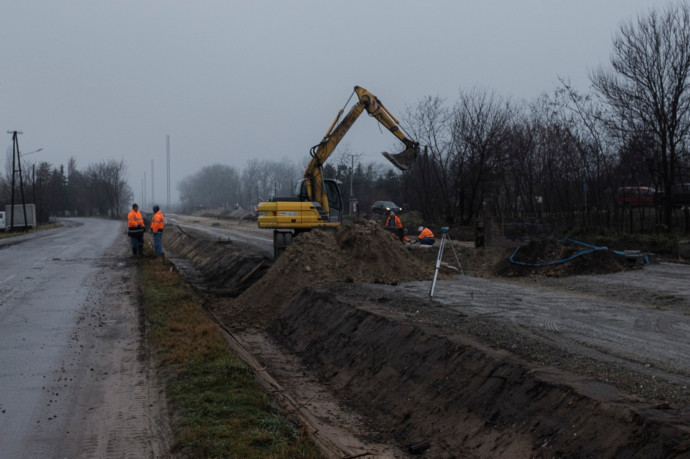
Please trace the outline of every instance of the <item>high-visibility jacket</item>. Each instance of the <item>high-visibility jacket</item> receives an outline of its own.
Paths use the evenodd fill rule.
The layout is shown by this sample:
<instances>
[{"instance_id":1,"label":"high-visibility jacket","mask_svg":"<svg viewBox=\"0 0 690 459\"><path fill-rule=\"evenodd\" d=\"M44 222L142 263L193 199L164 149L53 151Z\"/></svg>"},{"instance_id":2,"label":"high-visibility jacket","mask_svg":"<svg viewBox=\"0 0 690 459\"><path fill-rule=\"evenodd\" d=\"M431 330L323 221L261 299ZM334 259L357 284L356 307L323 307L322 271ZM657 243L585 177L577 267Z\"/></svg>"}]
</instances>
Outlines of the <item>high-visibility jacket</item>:
<instances>
[{"instance_id":1,"label":"high-visibility jacket","mask_svg":"<svg viewBox=\"0 0 690 459\"><path fill-rule=\"evenodd\" d=\"M132 209L129 213L128 216L128 226L131 230L131 228L136 228L140 226L143 228L144 226L144 221L141 212L137 210Z\"/></svg>"},{"instance_id":2,"label":"high-visibility jacket","mask_svg":"<svg viewBox=\"0 0 690 459\"><path fill-rule=\"evenodd\" d=\"M420 234L419 233L418 239L434 238L434 234L428 228L424 228Z\"/></svg>"},{"instance_id":3,"label":"high-visibility jacket","mask_svg":"<svg viewBox=\"0 0 690 459\"><path fill-rule=\"evenodd\" d=\"M152 233L163 232L164 227L165 225L164 217L162 213L162 211L158 210L154 215L152 219L151 226Z\"/></svg>"},{"instance_id":4,"label":"high-visibility jacket","mask_svg":"<svg viewBox=\"0 0 690 459\"><path fill-rule=\"evenodd\" d=\"M395 227L402 228L402 224L401 221L397 215L393 215L395 216L389 216L385 224L386 227Z\"/></svg>"}]
</instances>

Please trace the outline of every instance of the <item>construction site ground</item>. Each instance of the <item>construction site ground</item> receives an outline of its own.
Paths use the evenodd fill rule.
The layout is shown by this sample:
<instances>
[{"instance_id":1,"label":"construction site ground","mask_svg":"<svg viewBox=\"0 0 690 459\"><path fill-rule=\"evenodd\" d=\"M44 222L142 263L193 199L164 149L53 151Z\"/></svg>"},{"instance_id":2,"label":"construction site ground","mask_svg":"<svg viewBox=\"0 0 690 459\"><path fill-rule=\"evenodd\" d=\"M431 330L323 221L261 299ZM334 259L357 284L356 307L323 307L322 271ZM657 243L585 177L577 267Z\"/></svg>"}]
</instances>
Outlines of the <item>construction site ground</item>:
<instances>
[{"instance_id":1,"label":"construction site ground","mask_svg":"<svg viewBox=\"0 0 690 459\"><path fill-rule=\"evenodd\" d=\"M358 219L333 231L315 230L299 236L275 262L270 255L271 231L260 230L252 220L173 216L165 232L167 257L203 292L206 308L254 363L258 377L269 380L277 398L288 402L331 457L406 457L425 450L428 457L686 457L690 455L690 283L690 265L661 260L655 264L635 263L608 250L594 251L567 262L538 269L509 263L514 248L476 248L458 241L447 241L434 290L430 293L440 246L407 248L377 222ZM571 256L580 249L551 241L522 248L514 258L535 263Z\"/></svg>"}]
</instances>

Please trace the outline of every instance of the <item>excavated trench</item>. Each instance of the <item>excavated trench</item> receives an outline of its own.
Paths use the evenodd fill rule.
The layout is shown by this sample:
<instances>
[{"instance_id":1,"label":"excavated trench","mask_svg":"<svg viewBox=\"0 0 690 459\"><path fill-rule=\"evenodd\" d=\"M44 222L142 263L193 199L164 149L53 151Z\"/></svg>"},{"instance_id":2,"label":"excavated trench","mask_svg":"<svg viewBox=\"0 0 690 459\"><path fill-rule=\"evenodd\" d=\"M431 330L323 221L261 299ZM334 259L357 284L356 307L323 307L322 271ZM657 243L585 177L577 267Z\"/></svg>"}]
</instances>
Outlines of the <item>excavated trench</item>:
<instances>
[{"instance_id":1,"label":"excavated trench","mask_svg":"<svg viewBox=\"0 0 690 459\"><path fill-rule=\"evenodd\" d=\"M434 457L669 457L687 452L689 432L683 420L672 413L646 405L631 406L613 387L551 367L531 364L505 351L489 347L476 338L417 321L431 307L428 302L401 298L377 297L375 291L344 286L308 289L293 302L269 331L285 346L300 357L307 366L322 376L324 382L359 411L368 413L374 425L381 426L399 443L406 444L415 439L428 439L435 447Z\"/></svg>"},{"instance_id":2,"label":"excavated trench","mask_svg":"<svg viewBox=\"0 0 690 459\"><path fill-rule=\"evenodd\" d=\"M268 334L273 342L297 357L340 402L354 410L367 420L360 434L374 441L403 445L424 444L432 457L678 457L690 454L690 430L684 413L667 407L632 401L613 386L543 363L530 361L497 347L485 336L512 325L465 327L478 333L459 332L433 303L378 287L377 283L392 285L409 280L403 270L392 279L380 271L381 263L395 255L397 264L403 264L408 255L375 241L369 248L377 259L372 264L374 278L367 281L366 261L357 254L344 262L351 270L337 282L330 276L316 275L322 282L313 281L315 274L324 269L310 253L307 262L299 258L299 244L290 248L275 264L252 247L206 240L174 230L166 234L166 248L174 264L200 288L224 294L211 308L224 326L242 333ZM329 253L324 262L329 271L340 272L343 255L329 247L330 243L346 249L357 245L357 237L339 234L322 246ZM419 264L410 269L423 276L430 275ZM460 322L478 320L458 314L451 320ZM382 259L372 248L383 246ZM318 246L316 239L304 243Z\"/></svg>"},{"instance_id":3,"label":"excavated trench","mask_svg":"<svg viewBox=\"0 0 690 459\"><path fill-rule=\"evenodd\" d=\"M183 272L187 281L197 289L227 296L236 297L260 279L272 265L273 260L269 258L262 252L247 245L235 243L229 240L210 240L203 234L189 229L169 228L165 234L165 245L168 256L179 271Z\"/></svg>"}]
</instances>

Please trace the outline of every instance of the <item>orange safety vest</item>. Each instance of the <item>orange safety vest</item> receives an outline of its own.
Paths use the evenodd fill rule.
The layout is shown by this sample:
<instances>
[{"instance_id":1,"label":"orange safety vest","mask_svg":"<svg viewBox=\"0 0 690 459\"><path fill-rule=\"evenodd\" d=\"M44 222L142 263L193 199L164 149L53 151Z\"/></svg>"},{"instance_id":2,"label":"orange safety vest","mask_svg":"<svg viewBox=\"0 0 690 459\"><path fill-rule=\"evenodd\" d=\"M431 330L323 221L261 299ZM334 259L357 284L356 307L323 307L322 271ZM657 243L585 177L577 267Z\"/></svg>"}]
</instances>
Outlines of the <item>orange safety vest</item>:
<instances>
[{"instance_id":1,"label":"orange safety vest","mask_svg":"<svg viewBox=\"0 0 690 459\"><path fill-rule=\"evenodd\" d=\"M131 228L136 228L139 226L143 227L144 225L144 221L142 215L138 210L136 211L133 209L129 212L128 217L128 227Z\"/></svg>"},{"instance_id":2,"label":"orange safety vest","mask_svg":"<svg viewBox=\"0 0 690 459\"><path fill-rule=\"evenodd\" d=\"M391 226L390 223L391 218L393 218L393 227L397 227L401 228L403 226L402 225L401 221L397 215L391 217L390 218L390 215L386 221L385 226L387 227Z\"/></svg>"},{"instance_id":3,"label":"orange safety vest","mask_svg":"<svg viewBox=\"0 0 690 459\"><path fill-rule=\"evenodd\" d=\"M424 228L420 234L419 233L418 239L433 238L434 238L434 234L428 228Z\"/></svg>"},{"instance_id":4,"label":"orange safety vest","mask_svg":"<svg viewBox=\"0 0 690 459\"><path fill-rule=\"evenodd\" d=\"M164 217L162 213L162 211L158 210L154 215L151 224L151 229L154 233L161 232L163 231L165 224Z\"/></svg>"}]
</instances>

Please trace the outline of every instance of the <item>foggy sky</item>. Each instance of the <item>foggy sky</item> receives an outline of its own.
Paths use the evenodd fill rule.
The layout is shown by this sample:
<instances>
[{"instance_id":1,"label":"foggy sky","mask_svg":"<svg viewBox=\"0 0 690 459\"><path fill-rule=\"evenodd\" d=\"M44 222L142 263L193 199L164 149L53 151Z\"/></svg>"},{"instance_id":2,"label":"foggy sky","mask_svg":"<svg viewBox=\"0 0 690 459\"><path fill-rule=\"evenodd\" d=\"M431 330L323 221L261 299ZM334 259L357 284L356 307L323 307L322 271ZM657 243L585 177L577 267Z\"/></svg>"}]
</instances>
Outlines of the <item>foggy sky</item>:
<instances>
[{"instance_id":1,"label":"foggy sky","mask_svg":"<svg viewBox=\"0 0 690 459\"><path fill-rule=\"evenodd\" d=\"M154 160L155 202L166 202L166 135L171 135L171 201L177 201L177 182L205 166L220 162L242 170L249 159L271 160L292 159L299 165L307 163L309 148L318 142L357 84L373 92L396 117L426 96L437 96L454 103L460 90L487 89L507 98L531 100L558 87L558 77L568 79L581 92L589 91L588 71L609 62L612 37L623 22L668 4L657 0L429 0L336 1L130 0L2 0L0 41L0 125L7 149L12 144L8 130L22 130L19 142L22 153L44 148L25 161L47 161L56 167L74 157L80 170L97 161L124 158L135 200L142 201L143 178L146 173L148 202L152 202L151 164ZM385 162L380 151L399 151L400 146L391 134L364 115L341 143L365 162Z\"/></svg>"}]
</instances>

